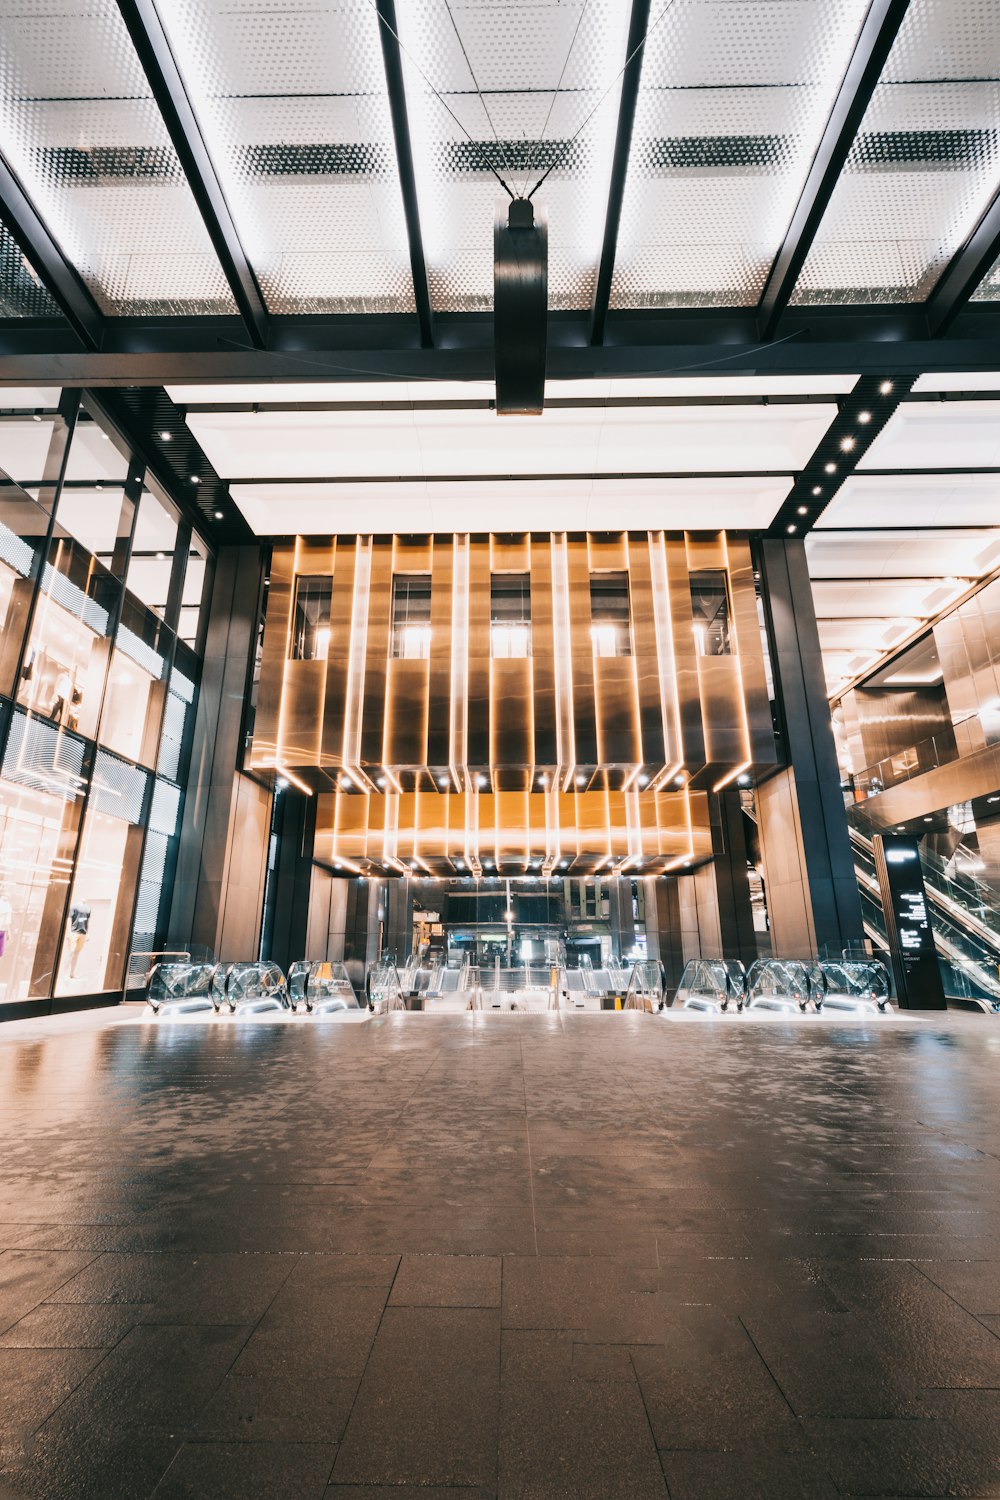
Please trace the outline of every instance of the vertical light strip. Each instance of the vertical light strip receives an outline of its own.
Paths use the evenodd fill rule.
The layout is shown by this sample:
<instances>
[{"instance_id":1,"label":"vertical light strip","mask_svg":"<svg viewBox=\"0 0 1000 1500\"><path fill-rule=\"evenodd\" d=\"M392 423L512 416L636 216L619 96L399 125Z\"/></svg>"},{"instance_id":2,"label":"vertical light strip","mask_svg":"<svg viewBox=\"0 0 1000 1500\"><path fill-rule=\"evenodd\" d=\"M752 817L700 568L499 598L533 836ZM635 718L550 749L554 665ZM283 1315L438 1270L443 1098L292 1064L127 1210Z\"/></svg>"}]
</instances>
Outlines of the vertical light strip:
<instances>
[{"instance_id":1,"label":"vertical light strip","mask_svg":"<svg viewBox=\"0 0 1000 1500\"><path fill-rule=\"evenodd\" d=\"M735 613L731 604L733 593L728 546L728 536L726 532L721 533L726 574L726 584L729 596L730 630L735 649L732 653L737 668L739 706L742 725L745 761L713 785L712 792L718 792L747 770L752 763L753 756L746 705L746 699L739 642L736 628Z\"/></svg>"},{"instance_id":2,"label":"vertical light strip","mask_svg":"<svg viewBox=\"0 0 1000 1500\"><path fill-rule=\"evenodd\" d=\"M449 769L453 786L468 789L468 765L467 742L468 735L469 633L469 586L470 546L469 535L453 536L452 620L449 725Z\"/></svg>"},{"instance_id":3,"label":"vertical light strip","mask_svg":"<svg viewBox=\"0 0 1000 1500\"><path fill-rule=\"evenodd\" d=\"M463 793L465 801L465 860L472 874L478 878L482 875L482 870L479 847L479 793L467 775Z\"/></svg>"},{"instance_id":4,"label":"vertical light strip","mask_svg":"<svg viewBox=\"0 0 1000 1500\"><path fill-rule=\"evenodd\" d=\"M572 643L569 595L567 538L565 533L552 533L550 538L552 569L554 672L556 707L557 782L561 782L563 790L569 790L572 785L576 762L572 666Z\"/></svg>"},{"instance_id":5,"label":"vertical light strip","mask_svg":"<svg viewBox=\"0 0 1000 1500\"><path fill-rule=\"evenodd\" d=\"M684 763L685 756L680 705L680 696L669 597L669 578L667 566L665 537L662 531L657 534L648 533L659 685L665 742L670 744L670 762L653 782L651 790L659 789ZM673 735L668 729L671 714L669 700L671 689L673 702Z\"/></svg>"},{"instance_id":6,"label":"vertical light strip","mask_svg":"<svg viewBox=\"0 0 1000 1500\"><path fill-rule=\"evenodd\" d=\"M342 764L365 785L370 786L369 778L360 765L364 686L368 625L372 554L372 537L359 535L356 540L356 550L347 679L345 694L345 722L342 752Z\"/></svg>"},{"instance_id":7,"label":"vertical light strip","mask_svg":"<svg viewBox=\"0 0 1000 1500\"><path fill-rule=\"evenodd\" d=\"M295 606L295 597L299 569L302 539L297 535L294 544L290 602L282 658L282 685L280 694L274 757L276 766L283 760L283 733L288 687L288 665Z\"/></svg>"}]
</instances>

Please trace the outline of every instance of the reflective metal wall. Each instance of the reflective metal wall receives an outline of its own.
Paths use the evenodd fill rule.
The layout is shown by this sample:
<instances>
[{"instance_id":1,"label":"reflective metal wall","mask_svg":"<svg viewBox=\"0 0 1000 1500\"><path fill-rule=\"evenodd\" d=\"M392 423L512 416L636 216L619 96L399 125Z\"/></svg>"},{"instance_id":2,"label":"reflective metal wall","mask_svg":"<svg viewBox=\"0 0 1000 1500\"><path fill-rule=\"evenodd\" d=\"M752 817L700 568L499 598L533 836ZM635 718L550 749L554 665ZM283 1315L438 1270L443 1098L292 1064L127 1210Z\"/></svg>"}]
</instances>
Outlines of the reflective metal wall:
<instances>
[{"instance_id":1,"label":"reflective metal wall","mask_svg":"<svg viewBox=\"0 0 1000 1500\"><path fill-rule=\"evenodd\" d=\"M663 873L712 855L708 798L723 787L776 763L749 544L725 533L644 533L340 537L321 542L300 538L274 548L250 768L303 785L318 795L315 854L336 867L361 873L618 872Z\"/></svg>"}]
</instances>

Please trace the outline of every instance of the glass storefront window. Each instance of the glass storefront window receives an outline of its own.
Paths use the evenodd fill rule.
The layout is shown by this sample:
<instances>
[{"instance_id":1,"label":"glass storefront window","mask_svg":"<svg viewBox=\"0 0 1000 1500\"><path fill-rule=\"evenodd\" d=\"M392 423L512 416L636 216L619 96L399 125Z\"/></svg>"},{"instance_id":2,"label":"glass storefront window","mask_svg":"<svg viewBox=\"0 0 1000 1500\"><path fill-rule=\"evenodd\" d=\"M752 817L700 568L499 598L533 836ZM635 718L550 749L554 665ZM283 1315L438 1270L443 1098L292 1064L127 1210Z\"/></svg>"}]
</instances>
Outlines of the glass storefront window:
<instances>
[{"instance_id":1,"label":"glass storefront window","mask_svg":"<svg viewBox=\"0 0 1000 1500\"><path fill-rule=\"evenodd\" d=\"M591 575L590 586L593 649L596 657L628 656L632 653L628 575L623 572L607 572Z\"/></svg>"},{"instance_id":2,"label":"glass storefront window","mask_svg":"<svg viewBox=\"0 0 1000 1500\"><path fill-rule=\"evenodd\" d=\"M14 486L0 484L0 693L10 695L13 689L21 647L37 576L40 569L48 526L48 517L41 507Z\"/></svg>"},{"instance_id":3,"label":"glass storefront window","mask_svg":"<svg viewBox=\"0 0 1000 1500\"><path fill-rule=\"evenodd\" d=\"M0 1004L49 996L76 844L87 768L83 741L20 711L14 711L0 775Z\"/></svg>"},{"instance_id":4,"label":"glass storefront window","mask_svg":"<svg viewBox=\"0 0 1000 1500\"><path fill-rule=\"evenodd\" d=\"M166 689L165 684L172 638L157 618L149 614L127 595L124 601L112 652L98 736L101 744L128 758L150 766L155 764Z\"/></svg>"},{"instance_id":5,"label":"glass storefront window","mask_svg":"<svg viewBox=\"0 0 1000 1500\"><path fill-rule=\"evenodd\" d=\"M197 662L192 653L178 643L174 664L170 677L164 712L157 766L157 774L178 782L185 773L186 752L193 723L193 710L196 694Z\"/></svg>"},{"instance_id":6,"label":"glass storefront window","mask_svg":"<svg viewBox=\"0 0 1000 1500\"><path fill-rule=\"evenodd\" d=\"M93 740L95 736L109 653L109 636L120 586L102 566L70 538L52 539L48 561L44 564L30 640L24 658L17 693L18 701L40 716Z\"/></svg>"},{"instance_id":7,"label":"glass storefront window","mask_svg":"<svg viewBox=\"0 0 1000 1500\"><path fill-rule=\"evenodd\" d=\"M197 536L192 535L185 573L177 630L179 638L193 648L197 646L204 609L207 605L207 591L210 580L210 572L207 549Z\"/></svg>"},{"instance_id":8,"label":"glass storefront window","mask_svg":"<svg viewBox=\"0 0 1000 1500\"><path fill-rule=\"evenodd\" d=\"M144 488L141 495L135 527L126 583L130 592L162 619L166 616L178 531L177 512L162 495L150 488Z\"/></svg>"},{"instance_id":9,"label":"glass storefront window","mask_svg":"<svg viewBox=\"0 0 1000 1500\"><path fill-rule=\"evenodd\" d=\"M143 818L149 775L100 750L96 757L92 785L71 886L55 991L57 997L100 993L121 986L129 945L143 842Z\"/></svg>"},{"instance_id":10,"label":"glass storefront window","mask_svg":"<svg viewBox=\"0 0 1000 1500\"><path fill-rule=\"evenodd\" d=\"M495 658L525 658L531 655L531 628L530 583L528 574L500 573L491 577L491 655Z\"/></svg>"}]
</instances>

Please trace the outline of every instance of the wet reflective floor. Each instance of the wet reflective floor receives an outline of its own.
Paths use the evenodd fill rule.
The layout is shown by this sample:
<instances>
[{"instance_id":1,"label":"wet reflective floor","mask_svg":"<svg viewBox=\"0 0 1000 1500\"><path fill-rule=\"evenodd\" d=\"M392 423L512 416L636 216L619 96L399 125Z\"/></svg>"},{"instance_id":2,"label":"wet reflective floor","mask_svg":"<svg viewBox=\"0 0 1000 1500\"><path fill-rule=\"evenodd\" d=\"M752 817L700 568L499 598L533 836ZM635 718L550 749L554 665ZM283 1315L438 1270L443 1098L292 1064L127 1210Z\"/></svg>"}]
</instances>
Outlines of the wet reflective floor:
<instances>
[{"instance_id":1,"label":"wet reflective floor","mask_svg":"<svg viewBox=\"0 0 1000 1500\"><path fill-rule=\"evenodd\" d=\"M833 1499L839 1496L1000 1496L1000 1022L978 1016L698 1018L682 1025L644 1015L388 1016L360 1026L144 1023L123 1011L0 1026L0 1496L49 1500L322 1500L577 1500Z\"/></svg>"}]
</instances>

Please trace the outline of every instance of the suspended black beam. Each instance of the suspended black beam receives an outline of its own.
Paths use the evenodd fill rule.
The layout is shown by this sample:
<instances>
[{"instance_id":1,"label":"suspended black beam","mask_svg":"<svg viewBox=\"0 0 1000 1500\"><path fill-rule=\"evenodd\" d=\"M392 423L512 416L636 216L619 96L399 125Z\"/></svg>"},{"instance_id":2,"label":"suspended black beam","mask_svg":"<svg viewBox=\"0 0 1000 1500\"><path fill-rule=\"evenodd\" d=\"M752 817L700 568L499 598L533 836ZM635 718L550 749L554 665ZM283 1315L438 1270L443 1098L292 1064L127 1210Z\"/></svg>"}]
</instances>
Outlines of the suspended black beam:
<instances>
[{"instance_id":1,"label":"suspended black beam","mask_svg":"<svg viewBox=\"0 0 1000 1500\"><path fill-rule=\"evenodd\" d=\"M415 304L422 348L432 348L434 344L433 317L420 220L411 138L409 127L397 20L394 0L377 0L380 38L407 233Z\"/></svg>"},{"instance_id":2,"label":"suspended black beam","mask_svg":"<svg viewBox=\"0 0 1000 1500\"><path fill-rule=\"evenodd\" d=\"M610 182L603 243L592 308L590 339L591 345L600 346L603 342L612 284L624 197L650 11L650 0L633 0L626 52L627 61L622 80L617 130Z\"/></svg>"},{"instance_id":3,"label":"suspended black beam","mask_svg":"<svg viewBox=\"0 0 1000 1500\"><path fill-rule=\"evenodd\" d=\"M58 305L85 348L95 350L101 347L104 324L103 315L75 268L64 255L16 176L0 156L0 218L49 293Z\"/></svg>"},{"instance_id":4,"label":"suspended black beam","mask_svg":"<svg viewBox=\"0 0 1000 1500\"><path fill-rule=\"evenodd\" d=\"M417 347L411 315L272 317L268 350L247 348L237 317L160 320L106 318L101 351L84 352L66 326L25 319L0 320L0 383L81 386L190 384L211 381L298 381L379 380L492 380L494 371L493 316L482 313L437 315L441 341L434 350ZM881 381L900 373L996 371L1000 339L1000 303L979 303L960 311L945 338L930 337L924 303L905 307L791 308L784 318L782 341L761 349L753 310L673 309L616 314L614 341L598 349L588 345L589 312L548 315L547 378L747 374L877 374Z\"/></svg>"},{"instance_id":5,"label":"suspended black beam","mask_svg":"<svg viewBox=\"0 0 1000 1500\"><path fill-rule=\"evenodd\" d=\"M931 334L940 335L947 331L956 316L966 305L1000 256L1000 192L998 192L969 237L950 262L927 301L926 310Z\"/></svg>"},{"instance_id":6,"label":"suspended black beam","mask_svg":"<svg viewBox=\"0 0 1000 1500\"><path fill-rule=\"evenodd\" d=\"M872 0L851 60L829 118L786 236L772 267L757 310L761 339L770 339L793 294L802 269L847 160L860 125L906 13L910 0Z\"/></svg>"},{"instance_id":7,"label":"suspended black beam","mask_svg":"<svg viewBox=\"0 0 1000 1500\"><path fill-rule=\"evenodd\" d=\"M255 276L247 258L156 9L153 0L118 0L119 8L232 293L247 334L255 348L267 348L269 314Z\"/></svg>"}]
</instances>

